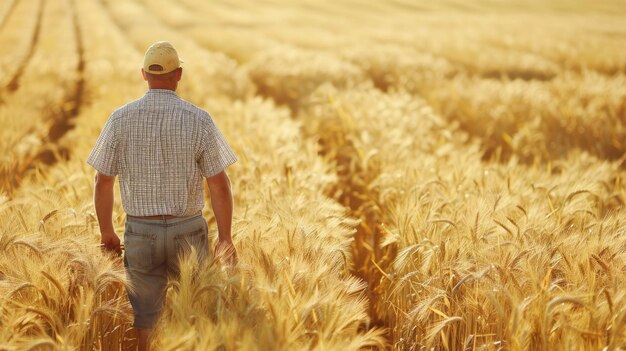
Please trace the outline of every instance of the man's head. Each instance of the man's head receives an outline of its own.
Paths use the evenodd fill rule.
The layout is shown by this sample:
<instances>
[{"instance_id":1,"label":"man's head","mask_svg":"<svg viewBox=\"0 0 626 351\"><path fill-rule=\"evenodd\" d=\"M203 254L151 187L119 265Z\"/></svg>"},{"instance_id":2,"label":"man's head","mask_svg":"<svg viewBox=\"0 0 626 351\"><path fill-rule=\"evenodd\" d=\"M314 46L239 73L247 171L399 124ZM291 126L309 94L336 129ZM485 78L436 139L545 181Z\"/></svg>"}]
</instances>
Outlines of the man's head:
<instances>
[{"instance_id":1,"label":"man's head","mask_svg":"<svg viewBox=\"0 0 626 351\"><path fill-rule=\"evenodd\" d=\"M142 71L142 75L151 89L166 89L175 91L178 83L182 76L182 69L180 66L181 61L175 49L169 42L161 41L151 45L145 53Z\"/></svg>"}]
</instances>

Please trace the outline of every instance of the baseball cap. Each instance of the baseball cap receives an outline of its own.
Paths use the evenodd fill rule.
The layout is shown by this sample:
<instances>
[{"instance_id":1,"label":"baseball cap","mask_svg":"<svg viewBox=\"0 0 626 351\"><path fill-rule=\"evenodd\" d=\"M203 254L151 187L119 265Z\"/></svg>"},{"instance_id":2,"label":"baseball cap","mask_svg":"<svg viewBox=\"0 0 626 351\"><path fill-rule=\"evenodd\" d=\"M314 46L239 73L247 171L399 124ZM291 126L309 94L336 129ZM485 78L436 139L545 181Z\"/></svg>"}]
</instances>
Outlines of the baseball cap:
<instances>
[{"instance_id":1,"label":"baseball cap","mask_svg":"<svg viewBox=\"0 0 626 351\"><path fill-rule=\"evenodd\" d=\"M152 74L166 74L180 67L180 63L182 63L175 48L168 41L159 41L151 45L147 50L144 56L143 68L145 72Z\"/></svg>"}]
</instances>

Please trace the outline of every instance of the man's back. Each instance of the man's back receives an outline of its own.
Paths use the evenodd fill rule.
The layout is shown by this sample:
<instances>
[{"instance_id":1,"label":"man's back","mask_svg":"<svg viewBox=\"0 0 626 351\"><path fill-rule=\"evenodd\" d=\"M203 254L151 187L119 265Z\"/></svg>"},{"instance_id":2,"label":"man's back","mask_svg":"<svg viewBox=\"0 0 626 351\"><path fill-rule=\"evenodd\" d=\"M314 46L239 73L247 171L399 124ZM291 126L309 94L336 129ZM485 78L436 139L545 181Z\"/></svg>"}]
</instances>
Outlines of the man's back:
<instances>
[{"instance_id":1,"label":"man's back","mask_svg":"<svg viewBox=\"0 0 626 351\"><path fill-rule=\"evenodd\" d=\"M151 89L143 97L124 106L113 112L87 162L95 166L100 166L107 175L119 175L122 201L128 214L138 216L156 215L165 213L180 216L187 216L199 213L204 205L202 177L209 177L221 171L237 160L225 140L207 112L180 98L171 90Z\"/></svg>"}]
</instances>

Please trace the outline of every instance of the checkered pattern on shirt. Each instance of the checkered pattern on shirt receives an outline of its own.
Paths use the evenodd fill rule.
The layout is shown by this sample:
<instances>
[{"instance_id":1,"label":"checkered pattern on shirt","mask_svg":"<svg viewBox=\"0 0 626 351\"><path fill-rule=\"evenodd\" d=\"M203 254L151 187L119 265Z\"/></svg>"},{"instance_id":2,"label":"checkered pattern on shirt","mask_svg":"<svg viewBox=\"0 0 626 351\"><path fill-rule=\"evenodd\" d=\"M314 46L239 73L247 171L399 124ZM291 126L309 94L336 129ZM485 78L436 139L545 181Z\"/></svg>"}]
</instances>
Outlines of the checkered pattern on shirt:
<instances>
[{"instance_id":1,"label":"checkered pattern on shirt","mask_svg":"<svg viewBox=\"0 0 626 351\"><path fill-rule=\"evenodd\" d=\"M111 176L118 175L123 206L127 214L136 216L167 215L186 216L196 214L204 207L203 186L203 177L210 177L222 171L237 160L227 142L207 112L180 98L171 90L151 89L141 98L114 111L106 123L86 162L101 173Z\"/></svg>"}]
</instances>

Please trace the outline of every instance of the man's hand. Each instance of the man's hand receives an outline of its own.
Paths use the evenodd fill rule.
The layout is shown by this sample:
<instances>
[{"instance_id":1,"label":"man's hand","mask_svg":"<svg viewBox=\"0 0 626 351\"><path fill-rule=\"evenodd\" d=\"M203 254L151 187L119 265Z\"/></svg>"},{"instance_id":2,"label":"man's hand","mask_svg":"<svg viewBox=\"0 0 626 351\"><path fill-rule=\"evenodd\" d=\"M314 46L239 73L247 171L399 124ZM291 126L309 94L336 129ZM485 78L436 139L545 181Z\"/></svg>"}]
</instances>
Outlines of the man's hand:
<instances>
[{"instance_id":1,"label":"man's hand","mask_svg":"<svg viewBox=\"0 0 626 351\"><path fill-rule=\"evenodd\" d=\"M107 176L97 171L95 179L94 198L95 207L101 234L101 242L105 250L119 254L121 255L120 240L115 232L112 219L112 215L114 199L114 190L115 176Z\"/></svg>"},{"instance_id":2,"label":"man's hand","mask_svg":"<svg viewBox=\"0 0 626 351\"><path fill-rule=\"evenodd\" d=\"M120 240L118 236L115 232L101 232L101 243L105 251L113 252L119 255L121 255L121 251Z\"/></svg>"},{"instance_id":3,"label":"man's hand","mask_svg":"<svg viewBox=\"0 0 626 351\"><path fill-rule=\"evenodd\" d=\"M237 264L238 260L237 253L235 247L231 241L223 240L218 240L215 249L215 257L222 262L233 266Z\"/></svg>"}]
</instances>

